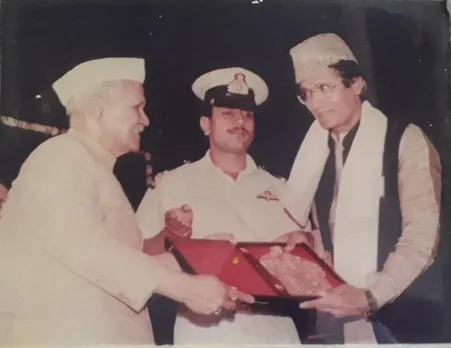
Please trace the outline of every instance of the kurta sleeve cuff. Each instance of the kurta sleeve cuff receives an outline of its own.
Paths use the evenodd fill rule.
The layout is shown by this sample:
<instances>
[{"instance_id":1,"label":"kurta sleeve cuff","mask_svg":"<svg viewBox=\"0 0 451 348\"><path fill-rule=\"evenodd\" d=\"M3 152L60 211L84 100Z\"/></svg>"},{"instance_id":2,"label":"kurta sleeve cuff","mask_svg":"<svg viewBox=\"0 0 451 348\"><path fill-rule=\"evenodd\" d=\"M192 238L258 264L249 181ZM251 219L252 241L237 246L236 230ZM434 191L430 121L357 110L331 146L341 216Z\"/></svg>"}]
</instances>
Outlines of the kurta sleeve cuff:
<instances>
[{"instance_id":1,"label":"kurta sleeve cuff","mask_svg":"<svg viewBox=\"0 0 451 348\"><path fill-rule=\"evenodd\" d=\"M381 274L377 274L375 279L367 289L370 290L377 302L379 309L388 303L389 303L395 300L398 295L395 290L394 284L388 279Z\"/></svg>"},{"instance_id":2,"label":"kurta sleeve cuff","mask_svg":"<svg viewBox=\"0 0 451 348\"><path fill-rule=\"evenodd\" d=\"M153 295L155 289L166 277L170 276L170 272L156 261L145 254L137 256L143 259L138 262L146 266L145 268L149 270L147 273L145 272L135 276L133 280L131 278L129 284L131 285L123 292L119 293L118 299L125 303L138 312L142 310L151 296Z\"/></svg>"}]
</instances>

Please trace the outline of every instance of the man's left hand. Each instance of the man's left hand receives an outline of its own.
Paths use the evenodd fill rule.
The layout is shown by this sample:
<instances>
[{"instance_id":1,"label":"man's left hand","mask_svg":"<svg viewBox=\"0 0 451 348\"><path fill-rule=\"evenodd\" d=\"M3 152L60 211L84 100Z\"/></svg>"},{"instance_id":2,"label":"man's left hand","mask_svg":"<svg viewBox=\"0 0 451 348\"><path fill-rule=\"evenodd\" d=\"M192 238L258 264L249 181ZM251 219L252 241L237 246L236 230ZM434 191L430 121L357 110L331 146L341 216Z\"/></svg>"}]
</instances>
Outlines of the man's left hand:
<instances>
[{"instance_id":1,"label":"man's left hand","mask_svg":"<svg viewBox=\"0 0 451 348\"><path fill-rule=\"evenodd\" d=\"M305 231L292 231L294 232L289 232L282 235L275 239L273 242L280 243L287 243L285 250L289 252L290 251L297 245L295 244L304 243L312 249L314 249L314 240L313 236L311 232Z\"/></svg>"},{"instance_id":2,"label":"man's left hand","mask_svg":"<svg viewBox=\"0 0 451 348\"><path fill-rule=\"evenodd\" d=\"M318 311L329 313L339 318L354 316L363 316L368 307L368 302L364 290L353 287L347 284L345 284L326 292L320 293L320 298L302 303L298 306L302 309L315 309Z\"/></svg>"}]
</instances>

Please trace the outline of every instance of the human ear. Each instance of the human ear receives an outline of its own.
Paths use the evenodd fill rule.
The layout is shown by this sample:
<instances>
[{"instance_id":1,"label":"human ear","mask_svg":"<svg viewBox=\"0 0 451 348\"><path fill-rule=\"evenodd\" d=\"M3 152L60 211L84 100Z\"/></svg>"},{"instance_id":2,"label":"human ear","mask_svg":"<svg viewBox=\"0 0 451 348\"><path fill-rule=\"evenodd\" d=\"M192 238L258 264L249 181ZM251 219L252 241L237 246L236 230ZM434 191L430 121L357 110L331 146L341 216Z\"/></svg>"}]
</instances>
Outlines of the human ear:
<instances>
[{"instance_id":1,"label":"human ear","mask_svg":"<svg viewBox=\"0 0 451 348\"><path fill-rule=\"evenodd\" d=\"M360 96L362 94L366 87L366 83L364 79L362 77L358 77L353 79L351 87L356 95Z\"/></svg>"},{"instance_id":2,"label":"human ear","mask_svg":"<svg viewBox=\"0 0 451 348\"><path fill-rule=\"evenodd\" d=\"M94 120L98 121L102 119L104 115L104 101L101 95L97 94L94 94L90 99L90 108L91 112L90 113L90 117Z\"/></svg>"},{"instance_id":3,"label":"human ear","mask_svg":"<svg viewBox=\"0 0 451 348\"><path fill-rule=\"evenodd\" d=\"M208 136L210 135L210 122L211 122L210 118L209 118L205 116L201 116L200 119L200 126L205 135Z\"/></svg>"}]
</instances>

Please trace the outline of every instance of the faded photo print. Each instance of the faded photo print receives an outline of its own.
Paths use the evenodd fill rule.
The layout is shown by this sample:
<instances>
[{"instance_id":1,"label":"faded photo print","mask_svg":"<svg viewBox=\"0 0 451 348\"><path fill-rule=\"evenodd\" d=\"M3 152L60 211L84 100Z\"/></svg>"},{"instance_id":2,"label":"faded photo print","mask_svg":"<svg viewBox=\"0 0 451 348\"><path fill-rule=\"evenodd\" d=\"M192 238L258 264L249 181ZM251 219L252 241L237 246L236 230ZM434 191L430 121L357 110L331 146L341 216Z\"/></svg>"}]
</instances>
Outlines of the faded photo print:
<instances>
[{"instance_id":1,"label":"faded photo print","mask_svg":"<svg viewBox=\"0 0 451 348\"><path fill-rule=\"evenodd\" d=\"M1 2L0 179L0 345L230 345L285 345L418 344L451 342L451 287L450 112L450 20L444 1L146 0L107 1L103 0L5 0Z\"/></svg>"}]
</instances>

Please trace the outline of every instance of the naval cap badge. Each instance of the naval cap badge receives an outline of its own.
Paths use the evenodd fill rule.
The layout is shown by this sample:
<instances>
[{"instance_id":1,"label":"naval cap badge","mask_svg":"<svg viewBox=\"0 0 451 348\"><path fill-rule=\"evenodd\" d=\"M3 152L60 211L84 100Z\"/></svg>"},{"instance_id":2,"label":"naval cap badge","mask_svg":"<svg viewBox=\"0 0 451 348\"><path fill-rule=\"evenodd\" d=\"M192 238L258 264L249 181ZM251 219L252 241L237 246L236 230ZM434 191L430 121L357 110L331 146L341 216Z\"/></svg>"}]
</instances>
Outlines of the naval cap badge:
<instances>
[{"instance_id":1,"label":"naval cap badge","mask_svg":"<svg viewBox=\"0 0 451 348\"><path fill-rule=\"evenodd\" d=\"M229 93L246 95L249 94L249 88L246 82L246 75L242 73L236 73L234 77L234 80L229 83L227 87L228 87L227 90Z\"/></svg>"}]
</instances>

